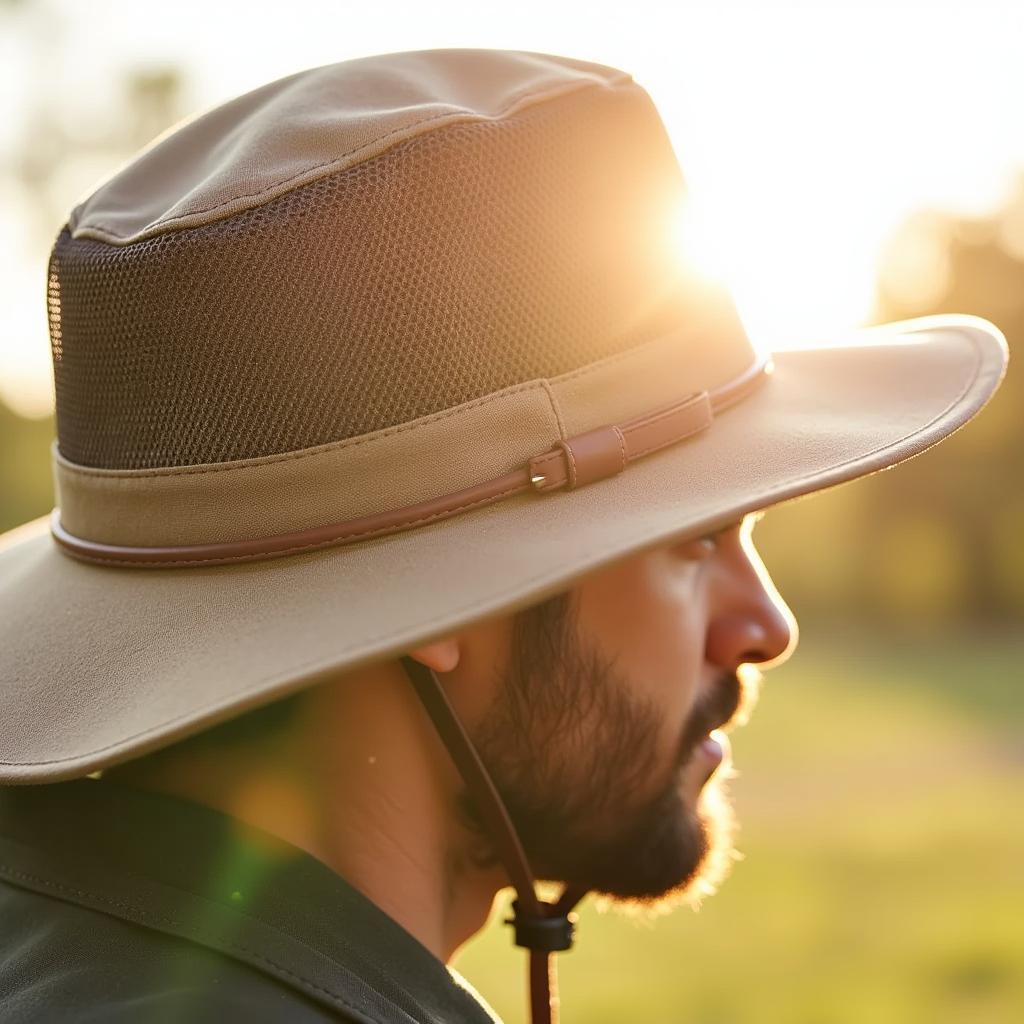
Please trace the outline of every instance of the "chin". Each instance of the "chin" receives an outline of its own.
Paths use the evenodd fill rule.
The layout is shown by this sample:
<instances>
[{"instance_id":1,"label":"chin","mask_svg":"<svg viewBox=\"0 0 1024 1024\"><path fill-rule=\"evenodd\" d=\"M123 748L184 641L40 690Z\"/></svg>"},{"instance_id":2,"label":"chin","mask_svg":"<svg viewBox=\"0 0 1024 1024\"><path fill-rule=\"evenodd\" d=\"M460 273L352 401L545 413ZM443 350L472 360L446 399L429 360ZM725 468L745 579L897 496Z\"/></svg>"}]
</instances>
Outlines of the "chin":
<instances>
[{"instance_id":1,"label":"chin","mask_svg":"<svg viewBox=\"0 0 1024 1024\"><path fill-rule=\"evenodd\" d=\"M681 788L674 792L673 813L643 839L636 837L634 843L635 857L619 866L617 884L598 887L598 903L631 917L653 918L668 913L685 904L698 911L704 898L716 892L731 870L734 861L742 858L732 845L738 826L723 774L716 772L700 790L696 798Z\"/></svg>"}]
</instances>

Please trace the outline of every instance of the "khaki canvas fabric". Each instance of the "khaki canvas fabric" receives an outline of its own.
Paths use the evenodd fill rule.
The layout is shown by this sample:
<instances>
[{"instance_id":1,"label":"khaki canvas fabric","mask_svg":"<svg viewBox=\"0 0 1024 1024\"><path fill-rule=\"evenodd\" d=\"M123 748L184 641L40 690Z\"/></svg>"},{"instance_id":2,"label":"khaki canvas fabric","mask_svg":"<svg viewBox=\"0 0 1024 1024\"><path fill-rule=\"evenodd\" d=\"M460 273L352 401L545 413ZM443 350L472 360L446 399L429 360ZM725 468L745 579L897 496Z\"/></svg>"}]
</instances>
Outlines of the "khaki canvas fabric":
<instances>
[{"instance_id":1,"label":"khaki canvas fabric","mask_svg":"<svg viewBox=\"0 0 1024 1024\"><path fill-rule=\"evenodd\" d=\"M90 564L57 547L45 516L0 538L0 783L31 783L75 779L354 667L398 654L477 619L534 603L618 558L665 541L700 535L760 509L891 467L930 448L968 422L991 398L1007 369L1007 343L996 326L976 316L949 314L863 329L817 349L772 352L761 382L696 435L642 457L614 476L571 489L519 494L395 533L333 547L224 565L148 568ZM59 525L87 542L140 546L268 537L441 496L522 466L552 444L718 386L758 367L764 356L725 296L684 280L658 316L638 319L630 304L644 290L623 292L613 331L591 350L589 328L567 349L560 331L515 334L523 323L542 324L534 290L505 281L500 265L486 267L488 288L507 289L487 331L468 330L456 312L477 309L480 281L474 248L471 270L423 327L437 345L420 351L415 330L401 341L408 360L423 359L423 375L376 372L358 337L342 338L340 390L357 381L377 429L340 432L318 444L257 445L251 457L186 461L164 456L177 441L159 425L176 424L220 452L238 417L273 424L297 413L285 393L235 403L230 379L192 402L192 388L223 339L174 333L177 322L165 308L147 322L145 294L114 349L137 348L135 387L96 398L90 314L62 297L53 341L61 375L53 460ZM588 178L596 219L632 164L665 159L664 132L649 133L650 101L622 108L621 92L646 96L623 72L556 57L500 51L425 51L315 69L249 94L166 135L77 208L60 242L68 261L83 259L110 293L134 260L155 283L170 258L193 244L225 246L200 220L213 214L256 238L307 179L374 138L414 135L442 148L466 141L436 126L450 116L468 124L510 125L534 140L541 128L515 105L530 95L529 115L586 97L594 118L611 103L620 117L643 119L650 146L624 153L617 130L604 142L621 158L610 179ZM254 328L239 370L272 387L275 373L293 373L329 397L335 382L324 371L331 333L284 338ZM599 265L586 261L584 245L554 264L574 301L617 284L615 252L648 236L624 232L620 217ZM92 424L110 454L128 450L134 469L75 459ZM239 318L253 302L275 303L273 286L260 280L222 295ZM316 222L315 204L285 211L296 254ZM559 149L564 120L543 141L545 175L581 152ZM302 293L300 273L279 301L323 302L323 282ZM660 217L653 204L678 193L633 196L621 210ZM322 305L325 319L359 287L347 277ZM261 361L284 340L294 347L289 371ZM464 380L464 399L436 402L440 379ZM437 285L437 267L414 275L416 302ZM368 148L363 157L375 174L397 150ZM516 371L499 386L483 371L499 358ZM382 170L373 180L394 210L402 203ZM675 171L638 176L631 187L676 181ZM654 240L641 261L646 274L664 255ZM514 195L493 204L498 218L515 208ZM121 447L122 431L135 431L135 448ZM545 362L545 338L560 355ZM388 220L367 227L385 238Z\"/></svg>"},{"instance_id":2,"label":"khaki canvas fabric","mask_svg":"<svg viewBox=\"0 0 1024 1024\"><path fill-rule=\"evenodd\" d=\"M115 182L76 207L68 221L75 237L91 237L121 245L146 238L165 229L194 226L251 208L286 191L374 156L410 137L458 121L505 117L523 106L596 83L636 88L626 73L592 63L541 54L451 50L444 61L431 52L383 55L307 71L270 83L176 128L174 148L160 147L160 137Z\"/></svg>"}]
</instances>

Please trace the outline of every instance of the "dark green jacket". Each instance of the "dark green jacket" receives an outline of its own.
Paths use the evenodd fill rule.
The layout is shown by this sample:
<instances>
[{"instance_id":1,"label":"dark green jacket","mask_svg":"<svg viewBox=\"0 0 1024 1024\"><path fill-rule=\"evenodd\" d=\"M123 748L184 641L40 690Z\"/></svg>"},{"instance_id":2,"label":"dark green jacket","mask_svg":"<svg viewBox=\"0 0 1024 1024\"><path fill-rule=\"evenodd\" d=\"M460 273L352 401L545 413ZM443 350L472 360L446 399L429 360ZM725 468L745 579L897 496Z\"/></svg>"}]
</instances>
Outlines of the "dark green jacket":
<instances>
[{"instance_id":1,"label":"dark green jacket","mask_svg":"<svg viewBox=\"0 0 1024 1024\"><path fill-rule=\"evenodd\" d=\"M21 1022L218 1022L361 1022L365 1024L492 1024L495 1019L449 970L412 936L325 865L299 849L200 804L87 777L54 785L0 788L0 1019L6 1024Z\"/></svg>"}]
</instances>

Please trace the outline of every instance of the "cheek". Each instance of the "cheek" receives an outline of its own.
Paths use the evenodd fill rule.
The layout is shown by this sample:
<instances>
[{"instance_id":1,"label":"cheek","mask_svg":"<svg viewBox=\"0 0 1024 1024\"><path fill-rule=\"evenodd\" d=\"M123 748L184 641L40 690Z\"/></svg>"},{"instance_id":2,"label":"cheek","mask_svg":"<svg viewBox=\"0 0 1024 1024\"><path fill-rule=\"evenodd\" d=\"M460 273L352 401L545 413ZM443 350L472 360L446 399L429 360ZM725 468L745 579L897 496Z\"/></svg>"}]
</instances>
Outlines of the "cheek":
<instances>
[{"instance_id":1,"label":"cheek","mask_svg":"<svg viewBox=\"0 0 1024 1024\"><path fill-rule=\"evenodd\" d=\"M674 746L696 697L704 659L703 613L697 586L695 567L673 563L667 557L652 557L616 566L592 578L579 590L580 628L588 642L593 643L606 657L615 659L617 669L632 692L658 711L665 724L664 743Z\"/></svg>"}]
</instances>

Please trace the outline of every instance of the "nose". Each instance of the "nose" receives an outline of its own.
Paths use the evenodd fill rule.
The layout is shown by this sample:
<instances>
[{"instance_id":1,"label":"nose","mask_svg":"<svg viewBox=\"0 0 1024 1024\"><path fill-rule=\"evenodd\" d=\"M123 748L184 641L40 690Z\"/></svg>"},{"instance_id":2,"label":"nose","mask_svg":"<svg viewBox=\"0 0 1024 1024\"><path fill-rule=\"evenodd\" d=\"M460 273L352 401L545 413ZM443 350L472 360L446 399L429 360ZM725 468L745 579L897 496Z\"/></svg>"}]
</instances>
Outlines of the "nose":
<instances>
[{"instance_id":1,"label":"nose","mask_svg":"<svg viewBox=\"0 0 1024 1024\"><path fill-rule=\"evenodd\" d=\"M796 649L799 633L796 619L782 598L749 537L741 537L734 550L729 552L716 567L715 594L706 639L708 661L733 671L742 663L754 663L761 667L775 667L786 661Z\"/></svg>"}]
</instances>

